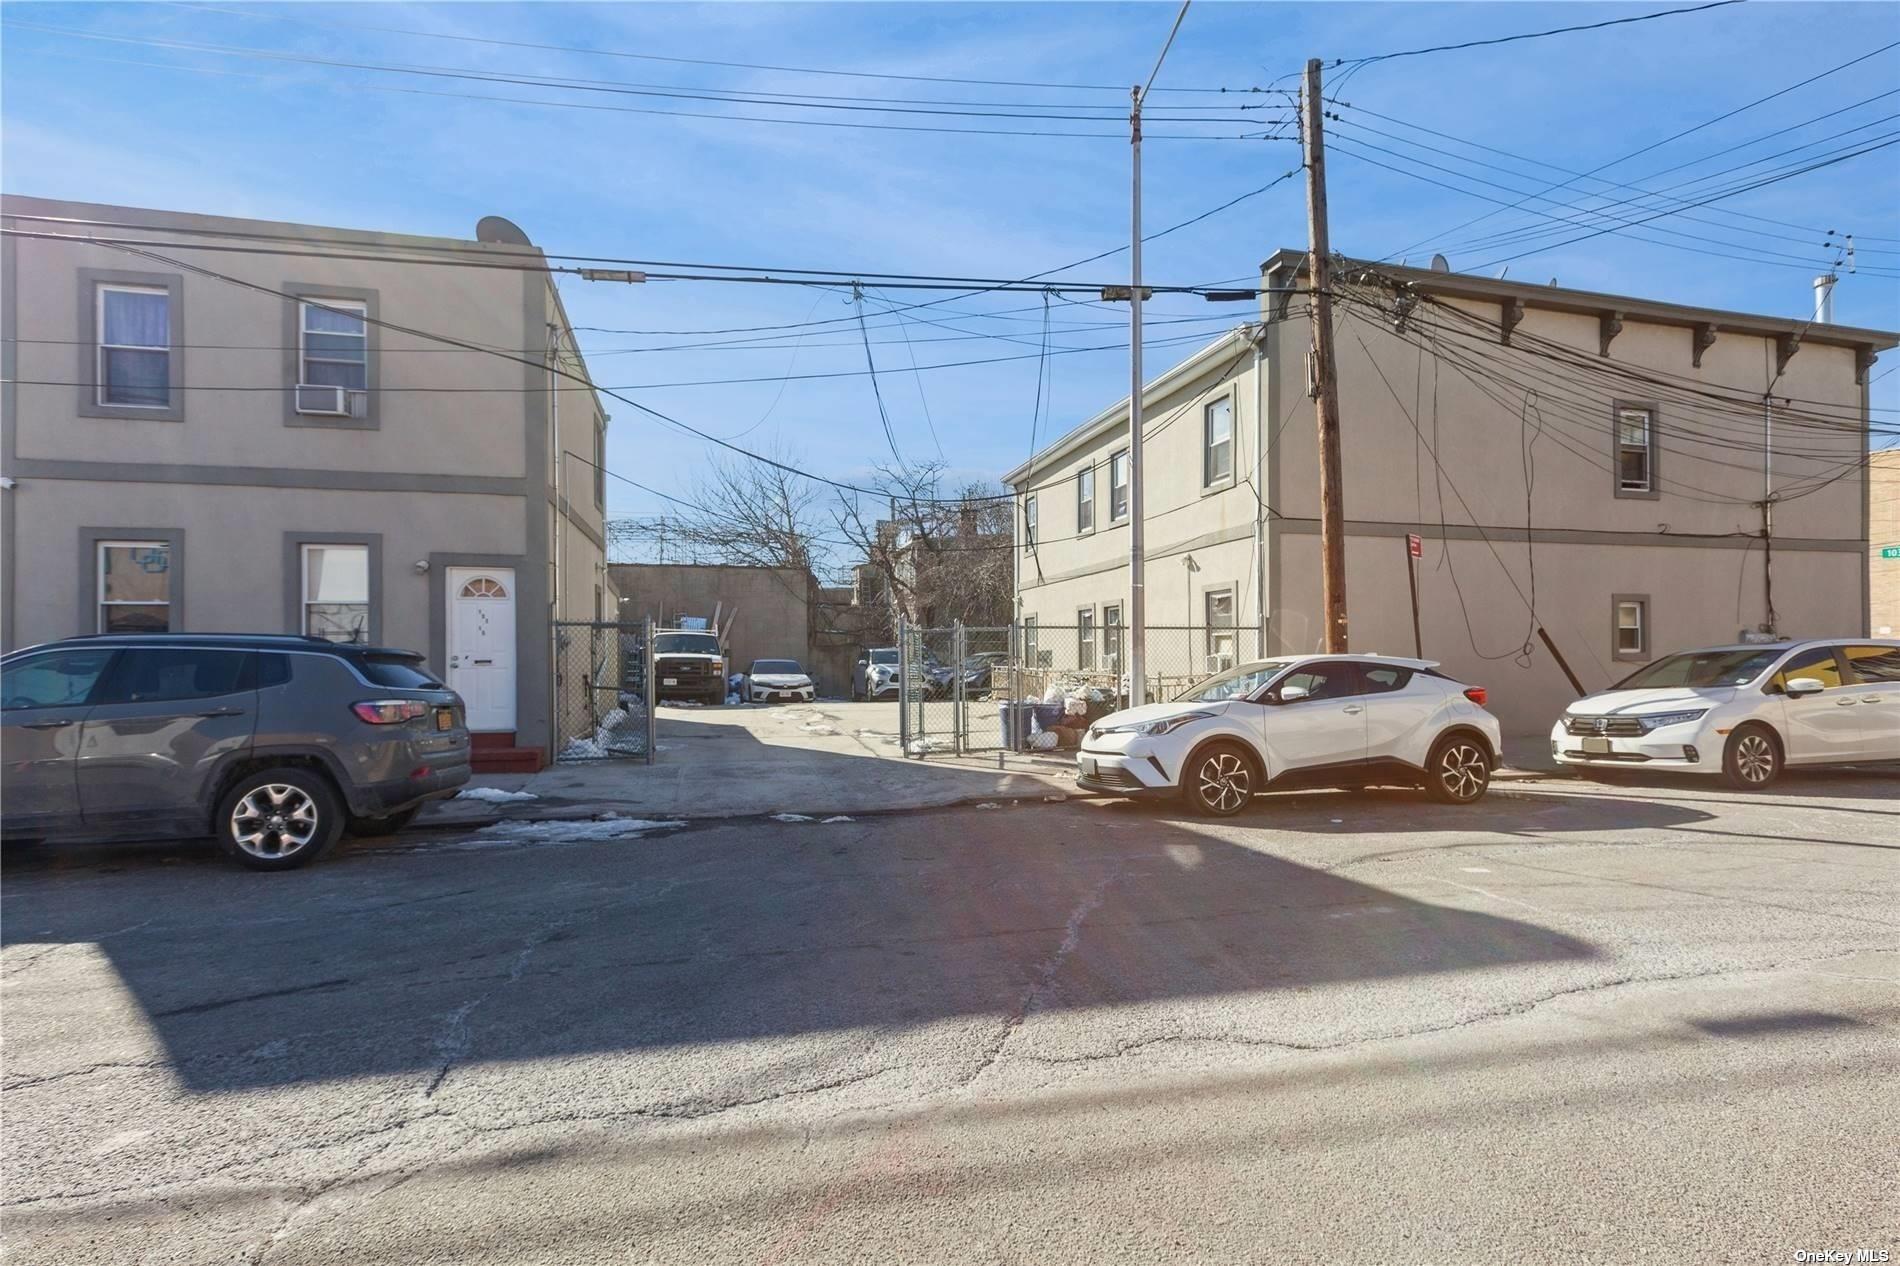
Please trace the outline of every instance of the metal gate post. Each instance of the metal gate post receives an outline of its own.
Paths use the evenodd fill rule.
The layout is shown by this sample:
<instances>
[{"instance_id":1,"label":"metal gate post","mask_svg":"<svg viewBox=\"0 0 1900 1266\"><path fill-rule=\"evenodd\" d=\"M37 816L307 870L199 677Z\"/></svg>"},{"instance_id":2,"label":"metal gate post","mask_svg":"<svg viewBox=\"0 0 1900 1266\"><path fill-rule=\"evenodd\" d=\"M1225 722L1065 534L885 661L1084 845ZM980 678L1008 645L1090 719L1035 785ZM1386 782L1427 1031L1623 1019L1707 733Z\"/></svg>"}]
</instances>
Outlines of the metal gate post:
<instances>
[{"instance_id":1,"label":"metal gate post","mask_svg":"<svg viewBox=\"0 0 1900 1266\"><path fill-rule=\"evenodd\" d=\"M900 753L906 757L910 757L910 703L911 653L909 633L906 621L900 615L897 628L900 657L899 669L900 737Z\"/></svg>"},{"instance_id":2,"label":"metal gate post","mask_svg":"<svg viewBox=\"0 0 1900 1266\"><path fill-rule=\"evenodd\" d=\"M645 762L649 765L655 764L657 757L657 724L656 709L657 693L655 673L655 652L654 619L649 615L644 621L642 655L645 714Z\"/></svg>"},{"instance_id":3,"label":"metal gate post","mask_svg":"<svg viewBox=\"0 0 1900 1266\"><path fill-rule=\"evenodd\" d=\"M1013 752L1019 749L1021 741L1018 731L1019 714L1018 707L1022 693L1022 659L1027 650L1021 621L1011 624L1011 691L1006 746L1009 751Z\"/></svg>"},{"instance_id":4,"label":"metal gate post","mask_svg":"<svg viewBox=\"0 0 1900 1266\"><path fill-rule=\"evenodd\" d=\"M964 754L967 744L967 730L968 724L964 666L966 658L966 631L961 619L953 622L952 639L953 713L954 747L958 755Z\"/></svg>"}]
</instances>

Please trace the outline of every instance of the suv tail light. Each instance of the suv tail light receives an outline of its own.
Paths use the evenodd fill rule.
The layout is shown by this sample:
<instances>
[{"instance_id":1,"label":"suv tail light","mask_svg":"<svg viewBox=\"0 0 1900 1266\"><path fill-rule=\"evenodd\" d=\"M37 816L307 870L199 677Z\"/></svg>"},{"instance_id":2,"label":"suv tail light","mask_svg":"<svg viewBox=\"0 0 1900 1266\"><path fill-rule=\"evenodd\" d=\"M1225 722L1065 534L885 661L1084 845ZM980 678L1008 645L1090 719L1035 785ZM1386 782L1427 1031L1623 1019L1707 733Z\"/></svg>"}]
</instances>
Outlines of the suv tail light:
<instances>
[{"instance_id":1,"label":"suv tail light","mask_svg":"<svg viewBox=\"0 0 1900 1266\"><path fill-rule=\"evenodd\" d=\"M1463 696L1473 703L1481 707L1486 705L1488 698L1488 690L1483 687L1468 687L1463 690Z\"/></svg>"},{"instance_id":2,"label":"suv tail light","mask_svg":"<svg viewBox=\"0 0 1900 1266\"><path fill-rule=\"evenodd\" d=\"M368 724L381 725L396 724L425 717L431 710L429 704L415 700L379 700L358 702L352 705L352 710L358 718Z\"/></svg>"}]
</instances>

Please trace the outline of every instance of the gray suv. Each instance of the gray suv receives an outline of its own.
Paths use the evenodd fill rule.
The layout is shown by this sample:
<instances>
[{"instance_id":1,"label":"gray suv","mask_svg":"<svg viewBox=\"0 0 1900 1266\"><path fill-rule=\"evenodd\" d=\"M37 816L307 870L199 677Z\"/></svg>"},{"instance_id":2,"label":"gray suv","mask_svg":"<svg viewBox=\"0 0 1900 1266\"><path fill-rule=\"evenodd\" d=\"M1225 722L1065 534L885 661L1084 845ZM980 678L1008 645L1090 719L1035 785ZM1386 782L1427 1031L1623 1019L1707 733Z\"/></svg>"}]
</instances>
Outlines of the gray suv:
<instances>
[{"instance_id":1,"label":"gray suv","mask_svg":"<svg viewBox=\"0 0 1900 1266\"><path fill-rule=\"evenodd\" d=\"M461 698L436 679L418 653L280 635L129 634L82 637L28 648L0 658L0 732L6 776L0 831L6 839L131 838L213 835L230 858L255 869L289 869L314 859L344 832L385 833L406 825L428 799L450 795L470 777L470 741Z\"/></svg>"}]
</instances>

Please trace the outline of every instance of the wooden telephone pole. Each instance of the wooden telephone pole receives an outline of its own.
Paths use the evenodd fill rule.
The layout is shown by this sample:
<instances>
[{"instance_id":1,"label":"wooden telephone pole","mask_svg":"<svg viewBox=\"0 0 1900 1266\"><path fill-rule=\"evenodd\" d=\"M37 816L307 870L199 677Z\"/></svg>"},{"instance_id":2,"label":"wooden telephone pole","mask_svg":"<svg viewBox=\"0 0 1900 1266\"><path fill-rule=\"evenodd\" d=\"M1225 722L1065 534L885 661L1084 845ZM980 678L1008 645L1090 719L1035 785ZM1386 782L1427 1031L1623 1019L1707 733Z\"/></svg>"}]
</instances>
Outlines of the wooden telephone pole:
<instances>
[{"instance_id":1,"label":"wooden telephone pole","mask_svg":"<svg viewBox=\"0 0 1900 1266\"><path fill-rule=\"evenodd\" d=\"M1330 255L1324 161L1320 59L1306 63L1301 111L1310 241L1308 264L1313 357L1312 393L1316 401L1321 506L1322 602L1326 652L1343 654L1349 650L1344 550L1343 506L1338 398L1334 356L1330 284Z\"/></svg>"}]
</instances>

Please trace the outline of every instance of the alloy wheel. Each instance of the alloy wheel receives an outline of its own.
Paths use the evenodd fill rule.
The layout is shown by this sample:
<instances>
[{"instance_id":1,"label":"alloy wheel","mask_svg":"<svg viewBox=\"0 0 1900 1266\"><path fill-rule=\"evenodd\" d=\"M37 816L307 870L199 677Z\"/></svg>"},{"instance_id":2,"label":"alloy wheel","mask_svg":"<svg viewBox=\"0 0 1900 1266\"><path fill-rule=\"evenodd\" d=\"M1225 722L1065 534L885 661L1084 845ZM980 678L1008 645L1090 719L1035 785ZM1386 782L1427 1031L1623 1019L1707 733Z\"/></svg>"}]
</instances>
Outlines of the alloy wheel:
<instances>
[{"instance_id":1,"label":"alloy wheel","mask_svg":"<svg viewBox=\"0 0 1900 1266\"><path fill-rule=\"evenodd\" d=\"M1773 775L1775 768L1775 755L1769 740L1760 734L1751 733L1741 736L1736 747L1736 766L1743 779L1751 783L1759 784L1766 783Z\"/></svg>"},{"instance_id":2,"label":"alloy wheel","mask_svg":"<svg viewBox=\"0 0 1900 1266\"><path fill-rule=\"evenodd\" d=\"M1459 742L1447 748L1440 760L1439 777L1448 796L1453 800L1464 801L1476 799L1484 790L1488 781L1489 766L1485 754L1471 743Z\"/></svg>"},{"instance_id":3,"label":"alloy wheel","mask_svg":"<svg viewBox=\"0 0 1900 1266\"><path fill-rule=\"evenodd\" d=\"M319 821L316 803L305 791L291 784L271 783L254 788L238 801L231 813L232 837L238 847L251 856L268 860L283 858L308 846L318 833Z\"/></svg>"},{"instance_id":4,"label":"alloy wheel","mask_svg":"<svg viewBox=\"0 0 1900 1266\"><path fill-rule=\"evenodd\" d=\"M1249 799L1251 792L1250 773L1244 761L1232 752L1219 752L1212 755L1203 763L1199 775L1199 793L1204 803L1217 812L1226 813L1235 811Z\"/></svg>"}]
</instances>

